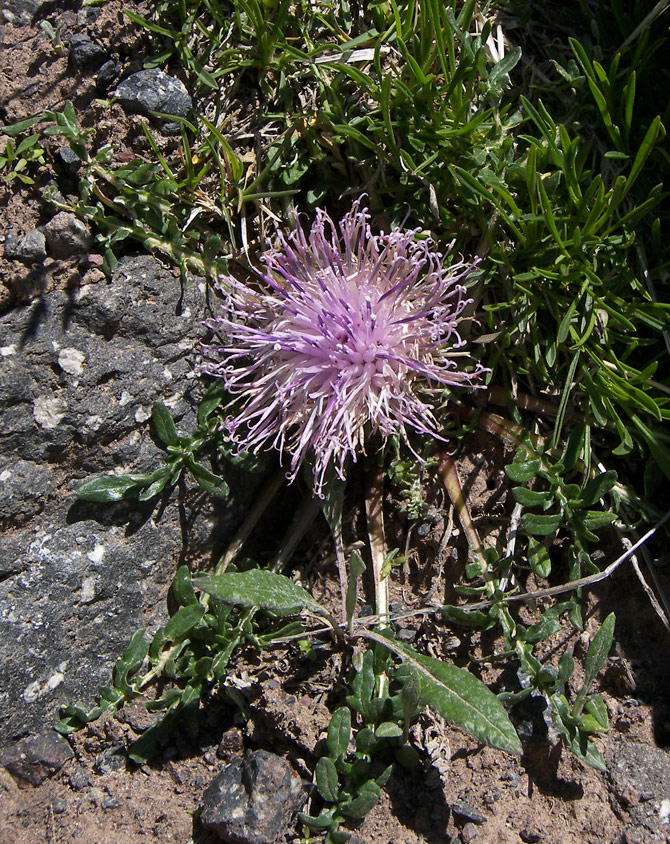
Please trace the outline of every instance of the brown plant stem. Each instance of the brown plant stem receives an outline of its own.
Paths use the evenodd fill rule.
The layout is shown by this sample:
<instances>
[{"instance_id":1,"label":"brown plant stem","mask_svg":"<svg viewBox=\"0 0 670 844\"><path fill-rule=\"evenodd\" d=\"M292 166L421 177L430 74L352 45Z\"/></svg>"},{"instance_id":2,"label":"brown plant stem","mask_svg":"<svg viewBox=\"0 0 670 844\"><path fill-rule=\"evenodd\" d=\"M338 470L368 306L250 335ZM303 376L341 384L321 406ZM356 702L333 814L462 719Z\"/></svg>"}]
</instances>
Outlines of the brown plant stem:
<instances>
[{"instance_id":1,"label":"brown plant stem","mask_svg":"<svg viewBox=\"0 0 670 844\"><path fill-rule=\"evenodd\" d=\"M389 610L388 584L387 577L382 575L386 554L384 538L383 505L383 490L384 470L375 464L368 472L366 480L366 488L365 503L369 543L373 573L375 597L375 610L381 624L386 626L388 622Z\"/></svg>"}]
</instances>

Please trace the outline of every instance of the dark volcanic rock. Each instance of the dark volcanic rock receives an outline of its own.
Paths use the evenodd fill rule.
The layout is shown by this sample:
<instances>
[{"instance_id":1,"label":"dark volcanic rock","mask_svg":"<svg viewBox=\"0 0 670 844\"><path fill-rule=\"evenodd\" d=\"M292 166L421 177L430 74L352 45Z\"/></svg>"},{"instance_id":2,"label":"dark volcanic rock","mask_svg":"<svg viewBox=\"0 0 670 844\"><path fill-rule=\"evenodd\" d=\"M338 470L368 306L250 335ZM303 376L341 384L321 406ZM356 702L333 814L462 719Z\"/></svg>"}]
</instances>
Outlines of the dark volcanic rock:
<instances>
[{"instance_id":1,"label":"dark volcanic rock","mask_svg":"<svg viewBox=\"0 0 670 844\"><path fill-rule=\"evenodd\" d=\"M56 290L32 305L15 309L0 318L0 524L5 531L0 548L0 746L55 721L60 706L75 702L91 708L98 687L109 683L110 671L137 627L154 629L166 619L165 596L175 569L187 559L206 566L213 548L239 524L254 492L251 476L231 468L227 479L240 489L225 507L207 497L191 478L158 502L95 504L76 500L76 487L95 474L151 471L163 463L163 452L153 443L148 421L153 403L160 400L169 407L181 432L188 433L195 427L194 410L201 387L197 374L198 345L205 313L204 287L195 279L183 290L178 277L148 256L122 259L110 283L101 282L73 292Z\"/></svg>"},{"instance_id":2,"label":"dark volcanic rock","mask_svg":"<svg viewBox=\"0 0 670 844\"><path fill-rule=\"evenodd\" d=\"M71 36L69 40L70 48L70 59L75 68L82 71L88 72L96 70L108 59L108 55L106 51L87 36L83 34L76 34Z\"/></svg>"},{"instance_id":3,"label":"dark volcanic rock","mask_svg":"<svg viewBox=\"0 0 670 844\"><path fill-rule=\"evenodd\" d=\"M46 246L46 240L44 232L38 229L35 229L28 232L21 238L9 234L6 238L4 252L4 257L10 260L17 260L27 265L37 263L41 263L47 257Z\"/></svg>"},{"instance_id":4,"label":"dark volcanic rock","mask_svg":"<svg viewBox=\"0 0 670 844\"><path fill-rule=\"evenodd\" d=\"M0 751L0 764L15 777L33 785L39 785L46 779L58 771L74 754L65 739L54 731L45 734L26 737L13 746Z\"/></svg>"},{"instance_id":5,"label":"dark volcanic rock","mask_svg":"<svg viewBox=\"0 0 670 844\"><path fill-rule=\"evenodd\" d=\"M182 82L157 69L140 70L124 79L117 87L114 93L123 107L130 111L145 113L153 111L182 117L186 117L192 106L192 100Z\"/></svg>"},{"instance_id":6,"label":"dark volcanic rock","mask_svg":"<svg viewBox=\"0 0 670 844\"><path fill-rule=\"evenodd\" d=\"M214 779L203 796L203 807L200 819L204 827L217 833L223 841L233 844L273 844L282 840L291 820L306 800L306 789L298 775L284 759L266 751L259 750L249 754L242 760L236 760L227 765Z\"/></svg>"}]
</instances>

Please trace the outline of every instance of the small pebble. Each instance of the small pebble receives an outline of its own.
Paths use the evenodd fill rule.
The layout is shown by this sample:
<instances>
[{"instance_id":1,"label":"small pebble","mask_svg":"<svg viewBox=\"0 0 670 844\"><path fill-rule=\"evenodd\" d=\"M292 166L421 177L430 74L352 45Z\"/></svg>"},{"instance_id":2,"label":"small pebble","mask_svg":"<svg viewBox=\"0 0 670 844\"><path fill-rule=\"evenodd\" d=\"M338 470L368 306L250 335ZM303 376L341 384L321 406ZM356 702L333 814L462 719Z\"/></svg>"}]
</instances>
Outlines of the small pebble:
<instances>
[{"instance_id":1,"label":"small pebble","mask_svg":"<svg viewBox=\"0 0 670 844\"><path fill-rule=\"evenodd\" d=\"M488 817L464 801L456 801L450 805L453 813L475 824L482 824L486 822Z\"/></svg>"},{"instance_id":2,"label":"small pebble","mask_svg":"<svg viewBox=\"0 0 670 844\"><path fill-rule=\"evenodd\" d=\"M56 798L52 803L52 808L53 812L57 815L65 813L67 809L67 800L60 798Z\"/></svg>"},{"instance_id":3,"label":"small pebble","mask_svg":"<svg viewBox=\"0 0 670 844\"><path fill-rule=\"evenodd\" d=\"M476 827L472 822L467 822L461 831L460 835L460 839L463 844L468 844L478 838L478 831Z\"/></svg>"},{"instance_id":4,"label":"small pebble","mask_svg":"<svg viewBox=\"0 0 670 844\"><path fill-rule=\"evenodd\" d=\"M400 628L396 634L396 638L401 641L406 643L410 643L414 641L416 637L416 631L408 628Z\"/></svg>"},{"instance_id":5,"label":"small pebble","mask_svg":"<svg viewBox=\"0 0 670 844\"><path fill-rule=\"evenodd\" d=\"M109 810L117 808L122 805L122 801L118 798L111 796L107 796L109 797L104 798L101 805L104 810Z\"/></svg>"}]
</instances>

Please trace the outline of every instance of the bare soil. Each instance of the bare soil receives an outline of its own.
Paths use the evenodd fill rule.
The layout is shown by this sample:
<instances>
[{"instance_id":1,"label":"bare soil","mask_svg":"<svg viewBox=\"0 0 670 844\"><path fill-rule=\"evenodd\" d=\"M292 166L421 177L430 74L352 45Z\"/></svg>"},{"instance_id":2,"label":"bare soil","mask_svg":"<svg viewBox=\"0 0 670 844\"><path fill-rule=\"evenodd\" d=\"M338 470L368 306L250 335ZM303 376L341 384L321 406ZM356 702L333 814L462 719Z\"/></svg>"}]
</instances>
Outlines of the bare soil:
<instances>
[{"instance_id":1,"label":"bare soil","mask_svg":"<svg viewBox=\"0 0 670 844\"><path fill-rule=\"evenodd\" d=\"M198 735L185 734L149 765L109 762L110 749L125 749L148 724L140 712L105 716L70 739L75 757L39 787L27 786L0 768L0 840L6 844L83 844L211 841L194 814L211 779L228 760L250 748L261 747L286 755L307 780L337 692L347 671L341 656L323 644L312 661L295 646L238 663L237 682L249 699L247 719L226 700L214 699L202 708ZM550 729L525 741L524 755L517 759L481 745L434 716L425 713L413 730L412 740L423 756L418 771L396 771L378 805L354 833L357 844L442 844L454 840L509 844L605 844L670 841L667 823L659 833L636 825L630 811L636 800L614 788L610 776L586 768L564 750ZM597 742L607 761L623 743L638 743L652 750L670 744L670 709L665 684L670 656L667 637L638 581L629 569L621 568L609 582L598 585L587 602L585 631L558 634L547 643L547 654L571 648L579 666L594 631L609 612L617 613L617 646L597 684L610 714L613 729ZM76 72L36 27L6 28L0 60L0 106L3 122L13 122L73 100L84 125L94 125L98 142L110 142L118 154L142 144L138 117L127 117L119 107L96 101L93 78ZM460 579L467 550L437 484L427 484L431 507L421 524L429 526L420 536L415 524L408 541L408 525L391 501L388 508L389 545L407 549L407 562L393 571L391 601L408 611L455 601L452 584ZM482 437L463 446L458 455L459 470L477 526L490 543L503 541L511 510L502 467L511 457L493 440ZM80 284L83 269L75 263L49 261L38 270L0 259L0 310L28 300L58 285ZM141 55L141 33L122 16L125 8L143 9L142 4L109 0L96 18L75 10L58 14L71 32L86 32L123 56ZM470 654L483 655L492 643L466 631L449 628L432 614L408 619L401 624L416 632L415 646L464 666ZM5 213L0 218L0 242L9 231L20 235L49 219L36 190L14 186L0 188ZM301 577L318 599L338 607L339 589L333 562L321 553L309 562L306 554ZM482 667L482 679L493 684L500 683L500 671ZM605 552L608 563L620 550L614 536ZM482 815L481 823L467 825L467 807ZM519 613L530 621L542 607L524 607ZM290 830L286 840L299 840ZM312 537L316 547L323 536Z\"/></svg>"}]
</instances>

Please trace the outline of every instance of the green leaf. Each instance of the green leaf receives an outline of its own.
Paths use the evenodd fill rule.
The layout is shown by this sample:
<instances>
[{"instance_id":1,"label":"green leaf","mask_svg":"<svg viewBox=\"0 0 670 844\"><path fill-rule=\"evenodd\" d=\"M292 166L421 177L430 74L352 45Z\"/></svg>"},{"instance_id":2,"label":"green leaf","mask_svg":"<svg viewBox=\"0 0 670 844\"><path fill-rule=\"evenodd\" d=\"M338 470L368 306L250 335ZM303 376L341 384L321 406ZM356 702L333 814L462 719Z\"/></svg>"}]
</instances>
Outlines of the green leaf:
<instances>
[{"instance_id":1,"label":"green leaf","mask_svg":"<svg viewBox=\"0 0 670 844\"><path fill-rule=\"evenodd\" d=\"M610 650L612 646L615 623L615 613L610 613L604 621L601 627L594 637L589 647L584 665L584 688L588 690L606 661Z\"/></svg>"},{"instance_id":2,"label":"green leaf","mask_svg":"<svg viewBox=\"0 0 670 844\"><path fill-rule=\"evenodd\" d=\"M518 483L525 483L534 478L541 467L541 460L530 460L522 463L518 462L514 462L505 467L505 472L512 481Z\"/></svg>"},{"instance_id":3,"label":"green leaf","mask_svg":"<svg viewBox=\"0 0 670 844\"><path fill-rule=\"evenodd\" d=\"M585 711L589 714L582 717L581 722L582 729L587 729L591 732L605 732L609 730L609 717L606 705L600 696L595 695L588 698L585 707ZM594 724L592 726L586 719L590 717Z\"/></svg>"},{"instance_id":4,"label":"green leaf","mask_svg":"<svg viewBox=\"0 0 670 844\"><path fill-rule=\"evenodd\" d=\"M247 607L255 606L282 614L293 614L305 609L320 615L328 615L327 611L304 589L282 575L267 571L255 569L250 571L206 576L193 580L193 584L201 590L226 603Z\"/></svg>"},{"instance_id":5,"label":"green leaf","mask_svg":"<svg viewBox=\"0 0 670 844\"><path fill-rule=\"evenodd\" d=\"M489 73L489 81L492 86L503 80L519 62L522 52L521 47L516 47L493 66Z\"/></svg>"},{"instance_id":6,"label":"green leaf","mask_svg":"<svg viewBox=\"0 0 670 844\"><path fill-rule=\"evenodd\" d=\"M389 739L400 738L403 734L403 730L397 723L388 721L380 723L375 730L375 737L378 739Z\"/></svg>"},{"instance_id":7,"label":"green leaf","mask_svg":"<svg viewBox=\"0 0 670 844\"><path fill-rule=\"evenodd\" d=\"M165 446L175 446L179 444L179 439L175 425L171 414L167 407L161 402L155 402L152 408L151 417L157 436Z\"/></svg>"},{"instance_id":8,"label":"green leaf","mask_svg":"<svg viewBox=\"0 0 670 844\"><path fill-rule=\"evenodd\" d=\"M10 137L15 137L34 125L47 119L47 113L44 112L40 114L23 120L16 123L0 127L0 132Z\"/></svg>"},{"instance_id":9,"label":"green leaf","mask_svg":"<svg viewBox=\"0 0 670 844\"><path fill-rule=\"evenodd\" d=\"M99 503L116 502L136 494L151 476L147 475L125 475L113 476L109 475L96 478L86 482L77 489L77 497L83 500Z\"/></svg>"},{"instance_id":10,"label":"green leaf","mask_svg":"<svg viewBox=\"0 0 670 844\"><path fill-rule=\"evenodd\" d=\"M566 746L583 762L596 770L604 772L606 768L603 759L596 747L590 742L586 733L579 730L575 724L575 720L570 714L567 702L563 695L555 694L550 698L556 716L555 721L563 737Z\"/></svg>"},{"instance_id":11,"label":"green leaf","mask_svg":"<svg viewBox=\"0 0 670 844\"><path fill-rule=\"evenodd\" d=\"M614 513L607 511L588 511L583 514L583 525L589 530L596 530L612 523L616 517Z\"/></svg>"},{"instance_id":12,"label":"green leaf","mask_svg":"<svg viewBox=\"0 0 670 844\"><path fill-rule=\"evenodd\" d=\"M440 612L445 620L455 624L467 627L485 627L490 621L488 614L474 610L469 611L460 607L449 605L445 605L441 607Z\"/></svg>"},{"instance_id":13,"label":"green leaf","mask_svg":"<svg viewBox=\"0 0 670 844\"><path fill-rule=\"evenodd\" d=\"M165 626L164 633L164 639L168 641L175 641L183 637L197 625L201 620L205 612L205 607L198 603L182 607L172 616Z\"/></svg>"},{"instance_id":14,"label":"green leaf","mask_svg":"<svg viewBox=\"0 0 670 844\"><path fill-rule=\"evenodd\" d=\"M178 568L172 584L172 592L177 602L180 606L185 606L198 603L190 577L190 571L187 565L183 565Z\"/></svg>"},{"instance_id":15,"label":"green leaf","mask_svg":"<svg viewBox=\"0 0 670 844\"><path fill-rule=\"evenodd\" d=\"M344 706L337 709L333 714L330 721L327 732L327 745L330 755L335 759L344 758L346 754L351 738L351 710Z\"/></svg>"},{"instance_id":16,"label":"green leaf","mask_svg":"<svg viewBox=\"0 0 670 844\"><path fill-rule=\"evenodd\" d=\"M377 803L381 794L381 790L377 784L370 779L359 788L357 796L350 801L346 803L341 804L339 808L342 814L348 817L357 818L363 818Z\"/></svg>"},{"instance_id":17,"label":"green leaf","mask_svg":"<svg viewBox=\"0 0 670 844\"><path fill-rule=\"evenodd\" d=\"M562 520L561 513L553 514L546 514L524 513L520 521L520 527L529 534L545 536L553 533L559 526Z\"/></svg>"},{"instance_id":18,"label":"green leaf","mask_svg":"<svg viewBox=\"0 0 670 844\"><path fill-rule=\"evenodd\" d=\"M186 464L195 478L198 484L210 494L219 499L228 499L230 491L229 487L225 480L209 471L209 470L189 457L186 460Z\"/></svg>"},{"instance_id":19,"label":"green leaf","mask_svg":"<svg viewBox=\"0 0 670 844\"><path fill-rule=\"evenodd\" d=\"M298 813L298 817L302 823L312 829L323 830L331 829L333 827L337 825L337 823L334 819L335 810L333 808L322 813L317 817L306 814L302 812Z\"/></svg>"},{"instance_id":20,"label":"green leaf","mask_svg":"<svg viewBox=\"0 0 670 844\"><path fill-rule=\"evenodd\" d=\"M463 728L473 736L482 742L514 754L520 754L522 750L520 742L503 706L497 698L482 682L467 671L433 658L421 655L408 645L373 633L369 636L412 665L417 673L420 697L448 721Z\"/></svg>"},{"instance_id":21,"label":"green leaf","mask_svg":"<svg viewBox=\"0 0 670 844\"><path fill-rule=\"evenodd\" d=\"M121 658L121 659L128 667L128 674L131 675L138 671L148 653L149 643L145 638L143 629L138 629L133 635L128 645Z\"/></svg>"},{"instance_id":22,"label":"green leaf","mask_svg":"<svg viewBox=\"0 0 670 844\"><path fill-rule=\"evenodd\" d=\"M222 380L218 379L210 385L206 391L198 407L197 414L197 421L199 426L203 426L215 410L220 406L225 394L225 389Z\"/></svg>"},{"instance_id":23,"label":"green leaf","mask_svg":"<svg viewBox=\"0 0 670 844\"><path fill-rule=\"evenodd\" d=\"M551 571L551 559L548 551L542 543L530 536L528 547L528 561L531 568L535 575L544 579L548 577Z\"/></svg>"},{"instance_id":24,"label":"green leaf","mask_svg":"<svg viewBox=\"0 0 670 844\"><path fill-rule=\"evenodd\" d=\"M512 495L516 502L526 507L532 507L540 505L551 504L553 501L553 494L549 491L544 491L532 490L525 487L514 487L512 490Z\"/></svg>"},{"instance_id":25,"label":"green leaf","mask_svg":"<svg viewBox=\"0 0 670 844\"><path fill-rule=\"evenodd\" d=\"M337 770L332 760L328 757L323 757L318 760L315 770L315 777L317 788L320 794L326 802L337 803L339 796L339 779Z\"/></svg>"},{"instance_id":26,"label":"green leaf","mask_svg":"<svg viewBox=\"0 0 670 844\"><path fill-rule=\"evenodd\" d=\"M607 494L616 484L618 474L614 471L606 471L588 481L582 490L580 496L580 504L584 507L591 507Z\"/></svg>"}]
</instances>

